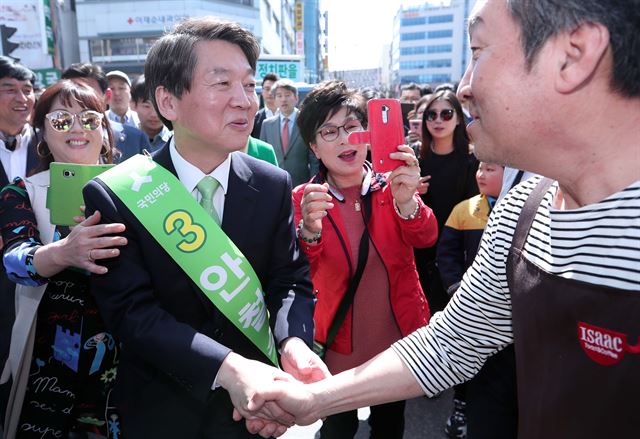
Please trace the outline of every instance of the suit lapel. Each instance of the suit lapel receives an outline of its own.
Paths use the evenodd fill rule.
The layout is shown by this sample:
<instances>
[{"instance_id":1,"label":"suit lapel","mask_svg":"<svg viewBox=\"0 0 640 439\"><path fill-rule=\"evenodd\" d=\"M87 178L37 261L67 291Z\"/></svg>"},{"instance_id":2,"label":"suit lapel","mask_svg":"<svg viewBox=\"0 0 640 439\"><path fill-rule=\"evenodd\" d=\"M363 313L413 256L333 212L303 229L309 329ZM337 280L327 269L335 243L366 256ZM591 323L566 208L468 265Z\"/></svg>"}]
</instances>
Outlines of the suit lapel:
<instances>
[{"instance_id":1,"label":"suit lapel","mask_svg":"<svg viewBox=\"0 0 640 439\"><path fill-rule=\"evenodd\" d=\"M252 223L255 219L253 213L256 203L254 202L259 195L259 191L251 185L251 181L253 173L246 163L242 154L234 152L231 156L231 165L229 175L228 189L225 197L224 214L222 224L222 228L229 237L238 247L242 247L242 242L246 240L248 232L252 227Z\"/></svg>"},{"instance_id":2,"label":"suit lapel","mask_svg":"<svg viewBox=\"0 0 640 439\"><path fill-rule=\"evenodd\" d=\"M279 117L273 121L264 122L267 123L267 128L272 134L268 137L275 140L272 145L274 149L278 163L282 162L284 158L281 141L281 134L279 129L280 127L280 121Z\"/></svg>"},{"instance_id":3,"label":"suit lapel","mask_svg":"<svg viewBox=\"0 0 640 439\"><path fill-rule=\"evenodd\" d=\"M161 148L152 155L154 161L162 166L173 174L177 177L177 172L173 163L171 159L170 152L169 144L171 139L169 139Z\"/></svg>"}]
</instances>

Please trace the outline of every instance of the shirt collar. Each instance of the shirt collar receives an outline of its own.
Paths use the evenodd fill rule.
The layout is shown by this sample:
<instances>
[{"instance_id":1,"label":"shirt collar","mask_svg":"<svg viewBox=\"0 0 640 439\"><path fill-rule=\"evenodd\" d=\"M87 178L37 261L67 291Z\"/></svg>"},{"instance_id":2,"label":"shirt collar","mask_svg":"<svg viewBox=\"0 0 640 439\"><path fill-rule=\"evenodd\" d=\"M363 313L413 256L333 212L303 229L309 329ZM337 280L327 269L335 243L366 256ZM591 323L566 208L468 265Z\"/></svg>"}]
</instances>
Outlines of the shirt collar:
<instances>
[{"instance_id":1,"label":"shirt collar","mask_svg":"<svg viewBox=\"0 0 640 439\"><path fill-rule=\"evenodd\" d=\"M364 196L368 193L370 189L375 190L371 187L372 185L373 172L367 161L363 166L365 173L363 177L362 186L361 185L360 195ZM344 201L344 196L338 189L334 187L327 181L330 193L339 201L342 202Z\"/></svg>"},{"instance_id":2,"label":"shirt collar","mask_svg":"<svg viewBox=\"0 0 640 439\"><path fill-rule=\"evenodd\" d=\"M16 146L15 150L20 149L24 138L31 138L32 130L30 124L24 124L22 131L15 136L10 136L16 138ZM2 150L10 151L6 148L5 142L8 136L3 132L0 131L0 139L2 142Z\"/></svg>"},{"instance_id":3,"label":"shirt collar","mask_svg":"<svg viewBox=\"0 0 640 439\"><path fill-rule=\"evenodd\" d=\"M294 124L296 120L297 114L298 109L294 109L294 110L289 116L285 116L281 113L279 113L280 117L280 123L283 124L284 124L284 119L288 118L290 122L290 124Z\"/></svg>"},{"instance_id":4,"label":"shirt collar","mask_svg":"<svg viewBox=\"0 0 640 439\"><path fill-rule=\"evenodd\" d=\"M167 128L167 127L163 125L161 130L153 139L154 143L157 139L160 139L164 142L168 141L168 140L172 133L172 131Z\"/></svg>"},{"instance_id":5,"label":"shirt collar","mask_svg":"<svg viewBox=\"0 0 640 439\"><path fill-rule=\"evenodd\" d=\"M170 156L176 170L177 175L179 179L190 193L194 191L198 183L207 175L216 179L220 184L225 194L227 193L231 159L230 155L215 169L210 174L205 174L195 166L187 161L180 155L175 146L175 136L170 141Z\"/></svg>"}]
</instances>

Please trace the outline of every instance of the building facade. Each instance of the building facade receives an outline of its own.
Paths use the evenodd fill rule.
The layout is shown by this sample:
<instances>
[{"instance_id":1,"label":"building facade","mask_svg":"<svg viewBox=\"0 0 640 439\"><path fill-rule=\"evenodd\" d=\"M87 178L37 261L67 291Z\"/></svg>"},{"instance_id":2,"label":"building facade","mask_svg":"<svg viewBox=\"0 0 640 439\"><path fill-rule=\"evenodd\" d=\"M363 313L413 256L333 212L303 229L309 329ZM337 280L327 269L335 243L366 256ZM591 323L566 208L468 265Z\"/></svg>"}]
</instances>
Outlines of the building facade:
<instances>
[{"instance_id":1,"label":"building facade","mask_svg":"<svg viewBox=\"0 0 640 439\"><path fill-rule=\"evenodd\" d=\"M459 81L464 73L469 55L466 20L476 0L452 0L441 5L427 4L401 8L394 19L394 37L391 53L391 72L392 82L397 86L412 82L423 84L455 83Z\"/></svg>"},{"instance_id":2,"label":"building facade","mask_svg":"<svg viewBox=\"0 0 640 439\"><path fill-rule=\"evenodd\" d=\"M135 75L142 73L147 52L155 41L166 31L185 18L210 15L237 22L258 36L264 54L295 54L295 33L293 29L294 0L138 0L134 2L127 0L76 0L77 34L79 45L79 61L99 64L107 71L117 69Z\"/></svg>"},{"instance_id":3,"label":"building facade","mask_svg":"<svg viewBox=\"0 0 640 439\"><path fill-rule=\"evenodd\" d=\"M322 30L322 17L320 11L320 0L307 0L303 1L299 0L297 4L302 8L303 14L302 32L304 41L302 54L305 59L305 81L309 83L315 83L320 82L323 78L323 65L322 44L326 35L326 29Z\"/></svg>"}]
</instances>

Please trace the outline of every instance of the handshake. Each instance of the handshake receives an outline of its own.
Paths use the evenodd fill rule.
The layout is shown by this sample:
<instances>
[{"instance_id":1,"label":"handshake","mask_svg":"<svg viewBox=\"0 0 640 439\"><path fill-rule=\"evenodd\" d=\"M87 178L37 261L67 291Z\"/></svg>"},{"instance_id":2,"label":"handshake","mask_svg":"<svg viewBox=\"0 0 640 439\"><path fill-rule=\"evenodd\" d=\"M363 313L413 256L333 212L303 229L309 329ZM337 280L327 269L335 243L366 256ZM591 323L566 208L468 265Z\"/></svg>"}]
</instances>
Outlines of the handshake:
<instances>
[{"instance_id":1,"label":"handshake","mask_svg":"<svg viewBox=\"0 0 640 439\"><path fill-rule=\"evenodd\" d=\"M234 408L233 418L237 421L244 419L249 432L265 437L280 437L292 424L308 425L329 415L369 405L376 405L424 395L423 390L397 354L390 348L360 366L332 376L320 358L300 339L292 338L283 343L281 359L283 371L257 361L249 360L233 353L228 354L219 371L217 382L229 392Z\"/></svg>"},{"instance_id":2,"label":"handshake","mask_svg":"<svg viewBox=\"0 0 640 439\"><path fill-rule=\"evenodd\" d=\"M320 418L322 414L315 414L313 385L331 376L326 366L318 356L310 350L302 340L292 337L283 344L281 360L284 371L254 360L249 360L232 352L228 355L219 371L217 382L229 392L234 408L233 418L238 422L244 418L249 432L265 437L279 437L293 424L308 425Z\"/></svg>"}]
</instances>

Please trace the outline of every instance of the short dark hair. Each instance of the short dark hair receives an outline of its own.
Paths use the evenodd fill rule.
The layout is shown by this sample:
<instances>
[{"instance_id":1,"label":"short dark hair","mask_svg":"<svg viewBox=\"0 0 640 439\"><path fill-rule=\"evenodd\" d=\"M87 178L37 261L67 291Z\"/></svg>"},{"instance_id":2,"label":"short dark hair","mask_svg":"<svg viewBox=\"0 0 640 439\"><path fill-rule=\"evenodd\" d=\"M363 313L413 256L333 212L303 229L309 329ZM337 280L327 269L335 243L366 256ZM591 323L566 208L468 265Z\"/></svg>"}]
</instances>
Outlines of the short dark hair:
<instances>
[{"instance_id":1,"label":"short dark hair","mask_svg":"<svg viewBox=\"0 0 640 439\"><path fill-rule=\"evenodd\" d=\"M405 84L401 86L401 91L410 90L418 90L421 94L422 92L422 91L421 87L417 84L413 82L407 84Z\"/></svg>"},{"instance_id":2,"label":"short dark hair","mask_svg":"<svg viewBox=\"0 0 640 439\"><path fill-rule=\"evenodd\" d=\"M272 93L276 93L278 88L281 88L290 91L296 96L298 96L298 90L293 81L289 79L285 78L281 79L280 79L273 84L272 89Z\"/></svg>"},{"instance_id":3,"label":"short dark hair","mask_svg":"<svg viewBox=\"0 0 640 439\"><path fill-rule=\"evenodd\" d=\"M263 77L262 81L264 84L264 81L271 81L276 82L280 79L278 75L276 73L270 72Z\"/></svg>"},{"instance_id":4,"label":"short dark hair","mask_svg":"<svg viewBox=\"0 0 640 439\"><path fill-rule=\"evenodd\" d=\"M592 22L602 23L608 29L610 36L610 45L613 56L613 71L611 77L611 88L625 97L640 97L640 31L640 6L637 0L535 0L506 0L507 9L520 27L522 45L528 68L531 69L543 45L551 38L561 32L575 27L583 23Z\"/></svg>"},{"instance_id":5,"label":"short dark hair","mask_svg":"<svg viewBox=\"0 0 640 439\"><path fill-rule=\"evenodd\" d=\"M432 136L427 127L427 123L428 110L436 101L441 100L447 101L453 108L457 116L459 124L455 127L453 135L454 152L465 156L469 154L469 146L470 140L466 130L464 115L461 104L457 97L455 92L448 89L443 89L432 94L427 104L422 120L422 142L420 152L421 159L425 159L432 154L431 148Z\"/></svg>"},{"instance_id":6,"label":"short dark hair","mask_svg":"<svg viewBox=\"0 0 640 439\"><path fill-rule=\"evenodd\" d=\"M258 57L260 52L260 46L256 38L253 34L236 23L220 20L214 17L188 18L180 23L170 32L161 37L151 48L146 59L144 72L149 97L162 121L169 129L173 129L172 123L161 115L155 97L155 90L161 86L177 98L181 98L183 93L190 90L194 72L197 62L195 47L199 41L208 41L221 40L239 46L245 55L251 68L255 71Z\"/></svg>"},{"instance_id":7,"label":"short dark hair","mask_svg":"<svg viewBox=\"0 0 640 439\"><path fill-rule=\"evenodd\" d=\"M421 95L424 97L426 95L432 94L434 91L430 84L425 84L421 86Z\"/></svg>"},{"instance_id":8,"label":"short dark hair","mask_svg":"<svg viewBox=\"0 0 640 439\"><path fill-rule=\"evenodd\" d=\"M442 83L435 88L434 92L438 92L444 90L449 90L454 92L456 91L456 87L451 83Z\"/></svg>"},{"instance_id":9,"label":"short dark hair","mask_svg":"<svg viewBox=\"0 0 640 439\"><path fill-rule=\"evenodd\" d=\"M15 79L21 81L29 81L34 86L36 78L35 73L23 65L13 60L12 58L4 56L0 56L0 78L10 78Z\"/></svg>"},{"instance_id":10,"label":"short dark hair","mask_svg":"<svg viewBox=\"0 0 640 439\"><path fill-rule=\"evenodd\" d=\"M149 96L146 90L145 85L145 79L144 75L139 75L134 81L131 87L131 98L133 102L137 103L144 102L149 100Z\"/></svg>"},{"instance_id":11,"label":"short dark hair","mask_svg":"<svg viewBox=\"0 0 640 439\"><path fill-rule=\"evenodd\" d=\"M365 128L367 124L366 101L357 91L349 89L343 81L333 80L321 83L317 86L306 96L301 105L299 114L296 119L296 122L303 140L308 145L314 141L316 132L319 126L343 108L346 108L348 114L355 114Z\"/></svg>"},{"instance_id":12,"label":"short dark hair","mask_svg":"<svg viewBox=\"0 0 640 439\"><path fill-rule=\"evenodd\" d=\"M107 135L103 137L103 151L101 155L105 163L112 163L114 154L116 151L108 117L104 113L105 109L105 105L103 101L89 85L67 79L63 79L46 88L38 100L34 108L33 119L33 127L41 133L43 133L46 118L46 114L50 111L55 99L59 98L62 103L70 107L74 101L79 103L82 107L96 111L103 114L102 122L103 132ZM44 138L38 144L37 150L39 154L45 154L40 156L40 162L34 173L49 169L50 163L54 160Z\"/></svg>"},{"instance_id":13,"label":"short dark hair","mask_svg":"<svg viewBox=\"0 0 640 439\"><path fill-rule=\"evenodd\" d=\"M103 94L107 92L108 86L108 80L105 73L99 65L88 63L76 63L71 65L65 70L63 72L61 76L62 79L74 79L78 78L83 79L92 79L96 80Z\"/></svg>"}]
</instances>

